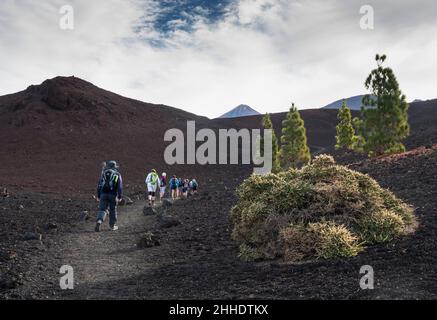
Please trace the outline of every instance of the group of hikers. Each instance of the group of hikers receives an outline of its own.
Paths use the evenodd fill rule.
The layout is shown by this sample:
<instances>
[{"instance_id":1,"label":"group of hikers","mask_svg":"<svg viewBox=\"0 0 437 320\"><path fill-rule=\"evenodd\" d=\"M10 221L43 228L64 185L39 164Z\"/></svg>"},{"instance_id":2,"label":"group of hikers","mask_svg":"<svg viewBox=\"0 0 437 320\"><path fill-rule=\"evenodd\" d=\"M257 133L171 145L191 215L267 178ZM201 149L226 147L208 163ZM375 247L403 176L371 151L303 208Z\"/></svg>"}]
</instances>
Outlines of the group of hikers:
<instances>
[{"instance_id":1,"label":"group of hikers","mask_svg":"<svg viewBox=\"0 0 437 320\"><path fill-rule=\"evenodd\" d=\"M109 225L111 230L118 230L117 221L117 204L123 199L123 186L122 177L119 171L119 166L116 161L110 161L103 163L101 175L97 187L97 201L99 201L99 210L95 230L98 233L106 217L109 208ZM159 192L159 200L162 201L166 195L167 186L169 186L171 191L171 199L176 200L182 198L186 198L190 195L197 194L198 186L196 179L184 179L173 175L167 184L167 174L164 172L159 176L156 170L152 169L147 175L145 181L147 188L147 198L149 206L155 206L156 197Z\"/></svg>"}]
</instances>

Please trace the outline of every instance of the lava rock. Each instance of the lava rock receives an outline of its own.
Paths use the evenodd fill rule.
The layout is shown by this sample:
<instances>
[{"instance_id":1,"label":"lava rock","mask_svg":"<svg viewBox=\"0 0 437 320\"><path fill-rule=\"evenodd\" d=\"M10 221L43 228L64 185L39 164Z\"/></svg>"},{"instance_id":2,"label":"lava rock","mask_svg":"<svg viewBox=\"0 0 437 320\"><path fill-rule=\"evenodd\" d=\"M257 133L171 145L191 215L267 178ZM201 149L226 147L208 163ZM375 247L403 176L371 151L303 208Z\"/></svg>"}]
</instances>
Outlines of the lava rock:
<instances>
[{"instance_id":1,"label":"lava rock","mask_svg":"<svg viewBox=\"0 0 437 320\"><path fill-rule=\"evenodd\" d=\"M3 289L10 290L14 289L18 287L20 283L19 282L15 277L11 277L13 278L0 278L0 288Z\"/></svg>"},{"instance_id":2,"label":"lava rock","mask_svg":"<svg viewBox=\"0 0 437 320\"><path fill-rule=\"evenodd\" d=\"M129 205L131 205L135 202L129 197L125 196L124 195L119 203L120 206Z\"/></svg>"},{"instance_id":3,"label":"lava rock","mask_svg":"<svg viewBox=\"0 0 437 320\"><path fill-rule=\"evenodd\" d=\"M23 239L25 241L38 240L42 240L42 235L38 233L30 232L28 232L24 234Z\"/></svg>"},{"instance_id":4,"label":"lava rock","mask_svg":"<svg viewBox=\"0 0 437 320\"><path fill-rule=\"evenodd\" d=\"M1 195L1 196L6 198L10 196L10 195L7 189L5 188L3 188Z\"/></svg>"},{"instance_id":5,"label":"lava rock","mask_svg":"<svg viewBox=\"0 0 437 320\"><path fill-rule=\"evenodd\" d=\"M158 227L161 228L169 228L177 226L181 224L181 222L177 219L172 216L168 215L159 215L158 218Z\"/></svg>"},{"instance_id":6,"label":"lava rock","mask_svg":"<svg viewBox=\"0 0 437 320\"><path fill-rule=\"evenodd\" d=\"M146 205L143 210L143 214L146 216L150 216L155 215L157 214L157 210L156 212L155 208L151 207Z\"/></svg>"},{"instance_id":7,"label":"lava rock","mask_svg":"<svg viewBox=\"0 0 437 320\"><path fill-rule=\"evenodd\" d=\"M89 218L89 214L88 211L83 211L80 215L80 221L84 221L89 220L90 216Z\"/></svg>"},{"instance_id":8,"label":"lava rock","mask_svg":"<svg viewBox=\"0 0 437 320\"><path fill-rule=\"evenodd\" d=\"M160 242L158 237L151 232L147 232L141 237L137 244L138 247L141 248L148 248L156 246L160 246Z\"/></svg>"},{"instance_id":9,"label":"lava rock","mask_svg":"<svg viewBox=\"0 0 437 320\"><path fill-rule=\"evenodd\" d=\"M53 222L49 222L46 226L46 228L50 230L55 229L57 229L58 228L57 224Z\"/></svg>"},{"instance_id":10,"label":"lava rock","mask_svg":"<svg viewBox=\"0 0 437 320\"><path fill-rule=\"evenodd\" d=\"M165 207L169 207L173 205L173 201L169 199L163 199L162 201L162 205Z\"/></svg>"}]
</instances>

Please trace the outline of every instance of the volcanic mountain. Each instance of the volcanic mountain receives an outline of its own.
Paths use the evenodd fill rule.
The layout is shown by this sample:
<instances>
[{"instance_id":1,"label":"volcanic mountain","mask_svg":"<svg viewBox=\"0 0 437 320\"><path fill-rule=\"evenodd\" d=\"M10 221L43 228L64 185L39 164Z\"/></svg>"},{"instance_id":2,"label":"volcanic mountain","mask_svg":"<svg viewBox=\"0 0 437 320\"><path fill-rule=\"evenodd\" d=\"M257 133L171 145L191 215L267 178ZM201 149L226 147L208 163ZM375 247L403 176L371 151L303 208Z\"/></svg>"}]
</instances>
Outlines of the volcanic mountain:
<instances>
[{"instance_id":1,"label":"volcanic mountain","mask_svg":"<svg viewBox=\"0 0 437 320\"><path fill-rule=\"evenodd\" d=\"M185 132L188 119L196 121L196 128L226 129L231 128L261 128L262 115L232 118L222 118L211 120L172 107L146 103L124 97L97 87L90 83L75 77L58 77L30 87L23 91L0 97L0 140L2 144L0 151L0 186L26 189L72 193L90 192L95 185L101 162L114 159L121 163L125 182L132 185L143 185L144 175L153 167L160 171L165 170L170 174L178 174L213 179L215 169L217 178L232 175L231 170L242 170L236 166L226 166L223 173L222 166L198 166L194 165L176 166L166 166L163 158L165 147L171 142L164 142L164 133L169 129L178 128ZM337 123L337 110L321 109L301 110L307 130L309 148L314 153L328 152L334 154L335 134L335 127ZM412 135L406 140L406 146L410 148L437 143L437 100L412 103L409 112ZM271 114L276 134L280 137L281 123L287 113ZM353 115L358 116L359 112L353 111Z\"/></svg>"},{"instance_id":2,"label":"volcanic mountain","mask_svg":"<svg viewBox=\"0 0 437 320\"><path fill-rule=\"evenodd\" d=\"M261 114L249 106L247 105L241 104L223 115L220 117L218 118L233 118L249 116L255 115L259 115Z\"/></svg>"},{"instance_id":3,"label":"volcanic mountain","mask_svg":"<svg viewBox=\"0 0 437 320\"><path fill-rule=\"evenodd\" d=\"M45 81L39 85L29 87L24 91L0 97L0 139L2 143L0 154L1 163L0 172L0 185L35 188L39 190L52 190L74 192L82 188L83 184L94 185L101 161L115 159L122 164L124 175L132 182L142 183L138 178L155 166L162 168L164 144L163 138L165 131L172 128L185 128L187 120L194 120L200 126L208 124L208 119L171 107L146 103L123 97L97 87L86 81L73 77L58 77Z\"/></svg>"},{"instance_id":4,"label":"volcanic mountain","mask_svg":"<svg viewBox=\"0 0 437 320\"><path fill-rule=\"evenodd\" d=\"M345 99L338 100L329 104L322 108L325 109L340 109L343 103L343 100L345 100L348 107L352 110L360 110L362 106L362 100L364 97L364 95L357 95L359 96L355 96Z\"/></svg>"}]
</instances>

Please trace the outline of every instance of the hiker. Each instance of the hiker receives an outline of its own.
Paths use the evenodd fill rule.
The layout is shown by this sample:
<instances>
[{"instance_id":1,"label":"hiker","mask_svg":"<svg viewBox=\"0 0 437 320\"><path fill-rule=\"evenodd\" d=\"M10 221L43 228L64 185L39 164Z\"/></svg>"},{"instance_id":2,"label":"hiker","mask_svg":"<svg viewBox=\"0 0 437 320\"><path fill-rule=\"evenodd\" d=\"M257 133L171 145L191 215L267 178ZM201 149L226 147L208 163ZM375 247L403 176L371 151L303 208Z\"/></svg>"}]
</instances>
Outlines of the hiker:
<instances>
[{"instance_id":1,"label":"hiker","mask_svg":"<svg viewBox=\"0 0 437 320\"><path fill-rule=\"evenodd\" d=\"M166 189L167 181L166 177L166 173L164 171L161 176L160 183L160 202L164 198Z\"/></svg>"},{"instance_id":2,"label":"hiker","mask_svg":"<svg viewBox=\"0 0 437 320\"><path fill-rule=\"evenodd\" d=\"M198 184L196 180L196 179L193 178L190 183L190 191L192 195L197 194Z\"/></svg>"},{"instance_id":3,"label":"hiker","mask_svg":"<svg viewBox=\"0 0 437 320\"><path fill-rule=\"evenodd\" d=\"M175 174L170 180L170 182L171 196L173 200L176 200L178 196L178 180Z\"/></svg>"},{"instance_id":4,"label":"hiker","mask_svg":"<svg viewBox=\"0 0 437 320\"><path fill-rule=\"evenodd\" d=\"M181 198L182 194L183 182L182 178L178 178L178 199Z\"/></svg>"},{"instance_id":5,"label":"hiker","mask_svg":"<svg viewBox=\"0 0 437 320\"><path fill-rule=\"evenodd\" d=\"M184 179L183 181L182 188L182 194L184 198L187 198L188 197L189 181L188 179Z\"/></svg>"},{"instance_id":6,"label":"hiker","mask_svg":"<svg viewBox=\"0 0 437 320\"><path fill-rule=\"evenodd\" d=\"M117 203L121 201L123 192L122 177L119 171L119 167L116 161L108 161L105 165L105 167L102 171L97 188L97 201L99 201L99 210L95 229L96 233L100 231L101 225L105 220L108 208L109 206L109 223L110 229L114 231L118 230L117 221Z\"/></svg>"},{"instance_id":7,"label":"hiker","mask_svg":"<svg viewBox=\"0 0 437 320\"><path fill-rule=\"evenodd\" d=\"M155 169L152 169L150 173L148 174L146 179L145 182L147 186L148 192L148 196L149 206L154 206L155 204L156 193L157 189L160 184L160 180L158 175Z\"/></svg>"}]
</instances>

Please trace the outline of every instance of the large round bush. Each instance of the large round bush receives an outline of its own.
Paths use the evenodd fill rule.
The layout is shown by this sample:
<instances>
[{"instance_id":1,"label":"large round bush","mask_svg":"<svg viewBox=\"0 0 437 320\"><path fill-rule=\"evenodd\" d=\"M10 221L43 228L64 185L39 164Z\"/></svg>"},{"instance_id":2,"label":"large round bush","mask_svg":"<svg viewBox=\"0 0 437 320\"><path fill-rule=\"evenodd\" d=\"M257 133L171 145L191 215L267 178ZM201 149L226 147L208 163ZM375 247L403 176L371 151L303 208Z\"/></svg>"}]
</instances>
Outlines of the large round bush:
<instances>
[{"instance_id":1,"label":"large round bush","mask_svg":"<svg viewBox=\"0 0 437 320\"><path fill-rule=\"evenodd\" d=\"M413 231L416 224L413 209L399 199L390 191L382 188L376 181L369 176L336 164L332 156L322 155L315 158L313 163L300 169L262 176L253 175L243 182L237 190L240 202L232 209L231 218L234 226L233 237L240 245L240 256L246 260L261 259L271 259L281 257L289 261L298 261L319 258L348 257L357 255L365 246L389 241Z\"/></svg>"}]
</instances>

